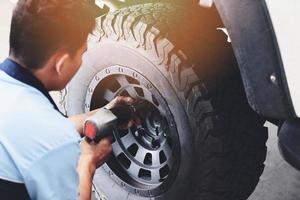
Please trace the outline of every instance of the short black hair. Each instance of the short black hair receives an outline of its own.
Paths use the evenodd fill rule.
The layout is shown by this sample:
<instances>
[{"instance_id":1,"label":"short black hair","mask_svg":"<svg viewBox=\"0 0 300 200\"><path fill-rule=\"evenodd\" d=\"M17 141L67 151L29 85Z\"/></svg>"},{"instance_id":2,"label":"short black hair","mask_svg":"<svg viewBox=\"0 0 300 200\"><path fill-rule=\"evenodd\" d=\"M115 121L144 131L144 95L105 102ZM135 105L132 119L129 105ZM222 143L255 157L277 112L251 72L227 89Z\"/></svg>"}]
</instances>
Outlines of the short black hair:
<instances>
[{"instance_id":1,"label":"short black hair","mask_svg":"<svg viewBox=\"0 0 300 200\"><path fill-rule=\"evenodd\" d=\"M95 20L100 8L95 5L95 1L89 0L19 0L14 10L11 23L10 42L10 55L18 59L26 68L35 69L41 68L54 53L59 50L66 50L72 56L85 42L89 33L95 28Z\"/></svg>"}]
</instances>

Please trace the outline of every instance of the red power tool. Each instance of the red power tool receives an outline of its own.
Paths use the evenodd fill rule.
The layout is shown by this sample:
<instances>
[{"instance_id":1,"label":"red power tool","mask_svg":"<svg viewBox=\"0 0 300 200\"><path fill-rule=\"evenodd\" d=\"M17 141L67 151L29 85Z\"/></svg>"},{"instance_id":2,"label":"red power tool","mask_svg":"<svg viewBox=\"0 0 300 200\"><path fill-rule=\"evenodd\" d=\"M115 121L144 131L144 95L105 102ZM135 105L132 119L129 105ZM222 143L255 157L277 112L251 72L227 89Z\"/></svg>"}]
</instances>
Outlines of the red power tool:
<instances>
[{"instance_id":1,"label":"red power tool","mask_svg":"<svg viewBox=\"0 0 300 200\"><path fill-rule=\"evenodd\" d=\"M127 124L133 117L141 114L147 108L149 104L145 101L141 101L141 102L131 105L118 106L114 108L110 109L101 108L96 113L85 120L84 124L84 128L83 132L87 140L90 144L92 142L97 143L105 137L112 135L113 131L122 125Z\"/></svg>"}]
</instances>

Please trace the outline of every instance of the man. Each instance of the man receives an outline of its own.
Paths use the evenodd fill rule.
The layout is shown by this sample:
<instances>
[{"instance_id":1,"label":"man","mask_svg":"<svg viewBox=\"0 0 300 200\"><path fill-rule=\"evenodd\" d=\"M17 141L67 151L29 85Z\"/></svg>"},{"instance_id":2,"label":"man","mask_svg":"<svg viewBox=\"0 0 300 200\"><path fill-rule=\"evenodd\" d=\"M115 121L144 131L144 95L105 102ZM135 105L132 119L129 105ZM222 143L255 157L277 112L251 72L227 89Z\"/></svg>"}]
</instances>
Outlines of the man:
<instances>
[{"instance_id":1,"label":"man","mask_svg":"<svg viewBox=\"0 0 300 200\"><path fill-rule=\"evenodd\" d=\"M0 167L0 199L73 199L90 199L91 195L92 181L96 168L103 164L111 152L111 144L108 138L103 139L99 144L89 144L80 137L84 120L93 113L89 113L71 117L67 119L59 111L49 95L49 91L63 89L77 71L82 61L82 56L87 48L86 42L88 34L94 27L97 7L89 0L19 0L13 13L10 37L10 56L0 66ZM106 107L111 108L117 104L132 103L133 99L126 97L118 97Z\"/></svg>"}]
</instances>

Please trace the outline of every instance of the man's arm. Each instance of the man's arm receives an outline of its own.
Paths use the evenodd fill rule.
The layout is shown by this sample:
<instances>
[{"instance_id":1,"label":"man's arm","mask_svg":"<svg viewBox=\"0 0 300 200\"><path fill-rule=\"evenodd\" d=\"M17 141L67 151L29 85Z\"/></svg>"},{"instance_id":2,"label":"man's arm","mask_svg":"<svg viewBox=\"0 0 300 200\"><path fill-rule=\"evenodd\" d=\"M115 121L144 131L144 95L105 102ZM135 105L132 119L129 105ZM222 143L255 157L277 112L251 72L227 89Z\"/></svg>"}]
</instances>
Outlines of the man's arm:
<instances>
[{"instance_id":1,"label":"man's arm","mask_svg":"<svg viewBox=\"0 0 300 200\"><path fill-rule=\"evenodd\" d=\"M79 186L80 200L89 200L91 199L92 187L92 182L94 174L96 169L87 163L83 162L82 161L80 165L79 163L78 169L79 179L80 179Z\"/></svg>"},{"instance_id":2,"label":"man's arm","mask_svg":"<svg viewBox=\"0 0 300 200\"><path fill-rule=\"evenodd\" d=\"M104 138L98 143L100 144L89 144L85 141L82 141L81 146L81 153L79 161L77 170L79 175L79 184L80 200L90 200L91 198L92 186L92 182L94 174L97 168L103 164L111 153L112 149L110 142L110 140L106 138Z\"/></svg>"},{"instance_id":3,"label":"man's arm","mask_svg":"<svg viewBox=\"0 0 300 200\"><path fill-rule=\"evenodd\" d=\"M110 154L112 150L111 144L109 138L104 138L97 144L89 144L84 139L81 143L81 153L80 158L78 164L77 171L79 175L79 182L80 200L90 200L91 198L92 186L92 182L94 174L97 168L101 166L106 160ZM83 129L84 121L90 116L99 110L95 110L90 112L74 116L68 117L75 125L78 132L83 136ZM126 105L134 103L135 100L130 97L125 97L119 96L104 107L110 109L116 106L121 105ZM130 126L134 123L132 119L126 126Z\"/></svg>"}]
</instances>

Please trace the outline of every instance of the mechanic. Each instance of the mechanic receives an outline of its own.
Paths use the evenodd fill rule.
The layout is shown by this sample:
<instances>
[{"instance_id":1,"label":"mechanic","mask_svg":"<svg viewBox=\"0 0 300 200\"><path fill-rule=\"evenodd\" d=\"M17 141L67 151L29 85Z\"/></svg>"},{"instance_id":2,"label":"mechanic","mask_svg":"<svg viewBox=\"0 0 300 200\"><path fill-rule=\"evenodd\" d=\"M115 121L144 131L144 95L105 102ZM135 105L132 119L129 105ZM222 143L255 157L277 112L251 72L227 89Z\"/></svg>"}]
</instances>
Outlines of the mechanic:
<instances>
[{"instance_id":1,"label":"mechanic","mask_svg":"<svg viewBox=\"0 0 300 200\"><path fill-rule=\"evenodd\" d=\"M90 0L19 0L13 12L10 36L10 50L9 57L0 66L0 159L0 199L44 199L91 199L92 181L96 169L103 164L111 153L111 142L109 138L105 138L98 144L89 144L80 137L84 120L94 112L92 112L67 118L61 114L48 92L63 89L77 71L82 61L82 57L87 48L87 36L93 29L95 25L95 19L100 9ZM129 97L119 97L105 107L111 108L119 104L130 104L135 101Z\"/></svg>"}]
</instances>

